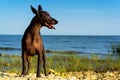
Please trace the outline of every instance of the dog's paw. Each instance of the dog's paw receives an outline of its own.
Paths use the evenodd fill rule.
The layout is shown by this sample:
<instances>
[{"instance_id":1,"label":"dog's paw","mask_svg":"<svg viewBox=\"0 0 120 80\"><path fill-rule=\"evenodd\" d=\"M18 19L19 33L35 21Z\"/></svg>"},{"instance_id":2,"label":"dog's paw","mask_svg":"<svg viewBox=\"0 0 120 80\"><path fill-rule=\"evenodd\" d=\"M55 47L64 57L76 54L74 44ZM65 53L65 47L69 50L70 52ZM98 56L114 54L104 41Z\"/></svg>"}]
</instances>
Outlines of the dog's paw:
<instances>
[{"instance_id":1,"label":"dog's paw","mask_svg":"<svg viewBox=\"0 0 120 80\"><path fill-rule=\"evenodd\" d=\"M39 74L37 74L36 77L39 78L42 76Z\"/></svg>"}]
</instances>

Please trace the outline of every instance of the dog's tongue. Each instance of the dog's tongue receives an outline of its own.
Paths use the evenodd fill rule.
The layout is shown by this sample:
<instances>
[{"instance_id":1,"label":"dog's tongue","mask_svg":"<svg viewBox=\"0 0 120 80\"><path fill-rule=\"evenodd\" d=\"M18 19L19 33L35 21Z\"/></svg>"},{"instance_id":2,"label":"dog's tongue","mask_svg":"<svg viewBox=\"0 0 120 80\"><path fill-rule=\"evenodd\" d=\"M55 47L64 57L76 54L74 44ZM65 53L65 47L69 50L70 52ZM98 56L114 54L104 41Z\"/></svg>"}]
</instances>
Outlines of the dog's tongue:
<instances>
[{"instance_id":1,"label":"dog's tongue","mask_svg":"<svg viewBox=\"0 0 120 80\"><path fill-rule=\"evenodd\" d=\"M55 29L55 27L51 24L45 23L46 27L47 25L49 29Z\"/></svg>"},{"instance_id":2,"label":"dog's tongue","mask_svg":"<svg viewBox=\"0 0 120 80\"><path fill-rule=\"evenodd\" d=\"M51 23L49 26L50 29L55 29L55 28Z\"/></svg>"}]
</instances>

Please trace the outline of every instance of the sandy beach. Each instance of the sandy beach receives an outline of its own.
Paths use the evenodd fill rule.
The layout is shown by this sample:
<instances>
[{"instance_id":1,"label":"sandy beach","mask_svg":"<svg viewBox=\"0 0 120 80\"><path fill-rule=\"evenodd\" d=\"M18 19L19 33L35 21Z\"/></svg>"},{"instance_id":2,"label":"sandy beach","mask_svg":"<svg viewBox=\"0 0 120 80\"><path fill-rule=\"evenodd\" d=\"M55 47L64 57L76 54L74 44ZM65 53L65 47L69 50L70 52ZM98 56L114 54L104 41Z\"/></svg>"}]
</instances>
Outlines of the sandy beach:
<instances>
[{"instance_id":1,"label":"sandy beach","mask_svg":"<svg viewBox=\"0 0 120 80\"><path fill-rule=\"evenodd\" d=\"M48 67L47 65L48 71L47 69L48 76L45 76L43 72L41 75L41 78L36 78L36 67L34 61L37 61L35 56L31 61L33 61L34 62L30 62L35 66L32 66L30 74L24 77L20 77L21 67L20 69L21 63L20 64L21 57L19 56L11 55L1 55L0 58L1 63L0 70L1 68L0 75L0 80L120 80L120 66L119 59L113 60L111 58L99 59L95 57L91 58L93 59L83 58L78 58L74 56L64 57L54 56L46 59L50 62L47 63ZM57 61L58 62L53 64L57 64L55 66L51 65L55 61ZM62 64L67 66L62 66L61 63L64 63ZM52 66L53 68L53 69L51 68ZM6 62L5 60L6 58ZM66 60L66 64L65 62ZM32 72L33 70L33 74Z\"/></svg>"},{"instance_id":2,"label":"sandy beach","mask_svg":"<svg viewBox=\"0 0 120 80\"><path fill-rule=\"evenodd\" d=\"M98 73L97 73L93 71L88 71L74 72L63 73L55 72L55 71L51 69L49 73L51 73L47 76L44 76L44 74L41 74L41 78L36 78L36 74L35 73L31 73L27 76L23 77L18 76L21 74L11 73L6 73L0 72L0 80L120 80L120 71L109 72L108 70L108 72Z\"/></svg>"}]
</instances>

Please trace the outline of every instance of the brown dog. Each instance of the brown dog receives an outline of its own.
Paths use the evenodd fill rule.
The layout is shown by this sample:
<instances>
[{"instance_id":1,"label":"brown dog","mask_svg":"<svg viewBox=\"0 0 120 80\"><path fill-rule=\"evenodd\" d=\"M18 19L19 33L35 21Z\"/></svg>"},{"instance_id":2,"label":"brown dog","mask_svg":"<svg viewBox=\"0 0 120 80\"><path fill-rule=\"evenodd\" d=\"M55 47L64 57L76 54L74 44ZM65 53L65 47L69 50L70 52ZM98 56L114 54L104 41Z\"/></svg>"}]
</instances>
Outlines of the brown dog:
<instances>
[{"instance_id":1,"label":"brown dog","mask_svg":"<svg viewBox=\"0 0 120 80\"><path fill-rule=\"evenodd\" d=\"M43 61L44 72L46 76L47 75L46 72L46 59L45 55L44 46L42 42L42 39L40 33L40 28L41 30L42 26L45 26L49 28L50 29L55 29L53 25L57 24L58 22L58 21L51 17L48 12L42 10L41 6L39 4L38 9L38 11L31 6L31 9L32 11L35 15L31 21L30 25L28 27L25 31L22 39L22 71L21 76L24 76L29 73L30 63L30 57L36 55L38 55L38 59L37 70L37 75L35 76L39 77L41 76L40 74L40 70L42 62ZM26 63L28 63L28 67L26 67ZM25 69L28 68L27 70Z\"/></svg>"}]
</instances>

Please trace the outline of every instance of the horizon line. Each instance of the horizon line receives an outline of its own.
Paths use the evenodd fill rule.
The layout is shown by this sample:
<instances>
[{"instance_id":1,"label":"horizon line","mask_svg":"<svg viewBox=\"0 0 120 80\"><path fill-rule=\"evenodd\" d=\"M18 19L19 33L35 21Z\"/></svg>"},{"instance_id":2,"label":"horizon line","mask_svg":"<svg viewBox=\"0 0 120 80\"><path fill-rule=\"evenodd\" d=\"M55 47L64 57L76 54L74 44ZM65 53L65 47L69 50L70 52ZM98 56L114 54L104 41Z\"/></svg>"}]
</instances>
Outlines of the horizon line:
<instances>
[{"instance_id":1,"label":"horizon line","mask_svg":"<svg viewBox=\"0 0 120 80\"><path fill-rule=\"evenodd\" d=\"M98 34L91 35L89 34L90 35L84 34L56 34L58 35L52 34L43 34L40 36L120 36L120 35L110 35L100 34L102 35ZM12 36L16 35L17 37L17 35L22 36L24 35L22 34L0 34L0 36L4 35L2 36L6 35L10 36L8 35Z\"/></svg>"}]
</instances>

